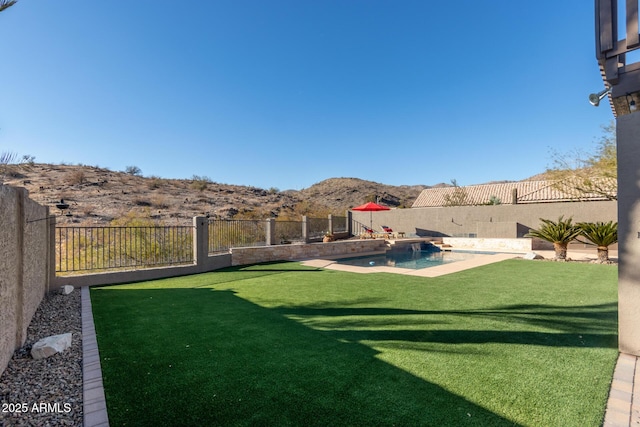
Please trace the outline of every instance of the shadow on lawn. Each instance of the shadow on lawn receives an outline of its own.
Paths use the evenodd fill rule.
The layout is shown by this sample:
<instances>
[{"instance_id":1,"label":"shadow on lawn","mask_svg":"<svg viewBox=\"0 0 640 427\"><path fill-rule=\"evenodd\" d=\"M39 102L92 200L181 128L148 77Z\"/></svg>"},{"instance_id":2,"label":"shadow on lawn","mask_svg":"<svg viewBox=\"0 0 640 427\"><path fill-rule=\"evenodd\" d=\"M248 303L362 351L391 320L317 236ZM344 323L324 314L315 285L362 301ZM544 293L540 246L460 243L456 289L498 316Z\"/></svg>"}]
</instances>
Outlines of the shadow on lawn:
<instances>
[{"instance_id":1,"label":"shadow on lawn","mask_svg":"<svg viewBox=\"0 0 640 427\"><path fill-rule=\"evenodd\" d=\"M514 305L478 310L450 310L441 311L343 307L281 307L276 310L284 315L291 315L309 318L312 325L327 330L330 334L338 339L356 342L364 340L387 341L424 342L455 344L501 343L569 347L594 347L617 348L617 335L609 332L616 329L617 321L617 303L573 307L546 305ZM382 325L396 326L402 325L402 315L412 316L407 323L414 327L417 322L427 325L448 323L443 319L448 316L461 316L499 322L506 325L506 330L477 330L435 329L431 328L402 330L397 328L389 329L380 329ZM554 330L549 332L513 330L514 325L522 325L527 329L532 326ZM327 317L353 317L358 320L319 320ZM423 321L416 320L415 315L425 316ZM377 316L384 317L382 322L375 321ZM347 328L339 327L346 322Z\"/></svg>"},{"instance_id":2,"label":"shadow on lawn","mask_svg":"<svg viewBox=\"0 0 640 427\"><path fill-rule=\"evenodd\" d=\"M282 310L266 309L236 296L233 292L203 289L128 290L124 292L110 292L109 288L91 289L92 299L111 425L327 425L456 425L515 425L509 421L463 398L376 358L376 351L364 345L343 342L331 333L318 332L282 315Z\"/></svg>"}]
</instances>

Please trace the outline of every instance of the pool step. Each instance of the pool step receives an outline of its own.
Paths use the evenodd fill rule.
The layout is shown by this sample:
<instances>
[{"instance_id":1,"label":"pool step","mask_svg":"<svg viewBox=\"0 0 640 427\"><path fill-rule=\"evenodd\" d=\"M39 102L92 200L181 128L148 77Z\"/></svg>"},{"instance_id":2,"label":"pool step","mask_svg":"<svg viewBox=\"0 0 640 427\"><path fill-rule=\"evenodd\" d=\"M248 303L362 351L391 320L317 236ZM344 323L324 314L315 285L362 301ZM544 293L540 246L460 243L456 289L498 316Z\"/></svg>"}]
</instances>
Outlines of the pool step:
<instances>
[{"instance_id":1,"label":"pool step","mask_svg":"<svg viewBox=\"0 0 640 427\"><path fill-rule=\"evenodd\" d=\"M434 243L432 242L433 245L437 247L442 251L451 251L453 247L449 244L439 243Z\"/></svg>"}]
</instances>

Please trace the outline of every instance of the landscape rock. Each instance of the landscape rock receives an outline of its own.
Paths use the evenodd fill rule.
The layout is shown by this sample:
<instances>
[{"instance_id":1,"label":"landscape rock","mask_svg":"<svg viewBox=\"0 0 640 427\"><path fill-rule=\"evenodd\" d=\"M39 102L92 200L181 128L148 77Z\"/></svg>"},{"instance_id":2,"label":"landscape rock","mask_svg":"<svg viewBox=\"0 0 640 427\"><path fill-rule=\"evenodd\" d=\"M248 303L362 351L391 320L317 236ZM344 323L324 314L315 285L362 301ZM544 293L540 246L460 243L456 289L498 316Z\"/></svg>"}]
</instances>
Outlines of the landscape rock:
<instances>
[{"instance_id":1,"label":"landscape rock","mask_svg":"<svg viewBox=\"0 0 640 427\"><path fill-rule=\"evenodd\" d=\"M16 350L8 365L0 377L0 402L28 402L31 408L33 403L54 403L61 402L71 404L71 411L61 413L57 410L40 412L4 412L0 410L0 426L83 426L83 418L82 334L81 297L80 292L74 292L69 295L64 295L56 291L46 295L34 315L27 329L27 336L24 346ZM37 360L32 359L30 352L32 346L39 338L63 333L72 331L73 337L72 345L60 356Z\"/></svg>"},{"instance_id":2,"label":"landscape rock","mask_svg":"<svg viewBox=\"0 0 640 427\"><path fill-rule=\"evenodd\" d=\"M529 252L523 256L523 259L529 260L544 259L544 257L534 252Z\"/></svg>"},{"instance_id":3,"label":"landscape rock","mask_svg":"<svg viewBox=\"0 0 640 427\"><path fill-rule=\"evenodd\" d=\"M69 295L74 289L74 287L70 285L64 285L61 290L61 293L65 295Z\"/></svg>"},{"instance_id":4,"label":"landscape rock","mask_svg":"<svg viewBox=\"0 0 640 427\"><path fill-rule=\"evenodd\" d=\"M70 347L72 342L72 333L66 333L47 337L40 340L33 345L31 352L32 357L37 360L42 359L63 351Z\"/></svg>"}]
</instances>

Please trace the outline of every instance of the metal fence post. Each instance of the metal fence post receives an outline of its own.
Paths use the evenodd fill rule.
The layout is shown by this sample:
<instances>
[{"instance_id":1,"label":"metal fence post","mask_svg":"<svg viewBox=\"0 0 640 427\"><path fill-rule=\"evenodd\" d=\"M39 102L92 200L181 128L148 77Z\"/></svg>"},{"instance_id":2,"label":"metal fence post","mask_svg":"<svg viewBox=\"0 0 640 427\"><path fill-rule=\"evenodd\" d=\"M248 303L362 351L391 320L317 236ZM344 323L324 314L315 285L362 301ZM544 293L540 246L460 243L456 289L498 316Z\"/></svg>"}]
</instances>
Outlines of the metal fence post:
<instances>
[{"instance_id":1,"label":"metal fence post","mask_svg":"<svg viewBox=\"0 0 640 427\"><path fill-rule=\"evenodd\" d=\"M334 215L330 214L328 216L328 230L329 234L333 235L334 228L333 225L333 216Z\"/></svg>"},{"instance_id":2,"label":"metal fence post","mask_svg":"<svg viewBox=\"0 0 640 427\"><path fill-rule=\"evenodd\" d=\"M348 210L346 212L346 222L347 222L346 226L348 233L349 236L353 236L354 235L353 230L353 226L352 211Z\"/></svg>"}]
</instances>

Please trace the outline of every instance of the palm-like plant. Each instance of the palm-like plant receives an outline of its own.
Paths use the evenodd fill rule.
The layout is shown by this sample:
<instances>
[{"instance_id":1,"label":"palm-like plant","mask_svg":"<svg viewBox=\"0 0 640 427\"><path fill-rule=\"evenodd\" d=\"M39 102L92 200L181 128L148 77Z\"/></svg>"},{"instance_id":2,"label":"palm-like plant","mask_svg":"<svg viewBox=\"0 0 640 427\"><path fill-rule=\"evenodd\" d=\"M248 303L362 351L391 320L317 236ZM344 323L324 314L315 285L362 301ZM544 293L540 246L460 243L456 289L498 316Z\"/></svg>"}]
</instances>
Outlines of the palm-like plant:
<instances>
[{"instance_id":1,"label":"palm-like plant","mask_svg":"<svg viewBox=\"0 0 640 427\"><path fill-rule=\"evenodd\" d=\"M606 223L602 222L590 223L583 222L578 224L581 230L581 235L589 240L589 242L581 242L584 243L597 246L598 262L603 263L609 262L608 247L618 241L617 222L610 221Z\"/></svg>"},{"instance_id":2,"label":"palm-like plant","mask_svg":"<svg viewBox=\"0 0 640 427\"><path fill-rule=\"evenodd\" d=\"M577 225L572 223L572 218L565 220L560 216L557 222L540 218L542 223L539 229L530 229L529 233L526 234L525 237L536 237L553 243L555 252L555 260L566 260L567 248L568 244L579 236L581 235L582 229Z\"/></svg>"},{"instance_id":3,"label":"palm-like plant","mask_svg":"<svg viewBox=\"0 0 640 427\"><path fill-rule=\"evenodd\" d=\"M17 1L18 0L0 0L0 11L2 11L14 5Z\"/></svg>"}]
</instances>

